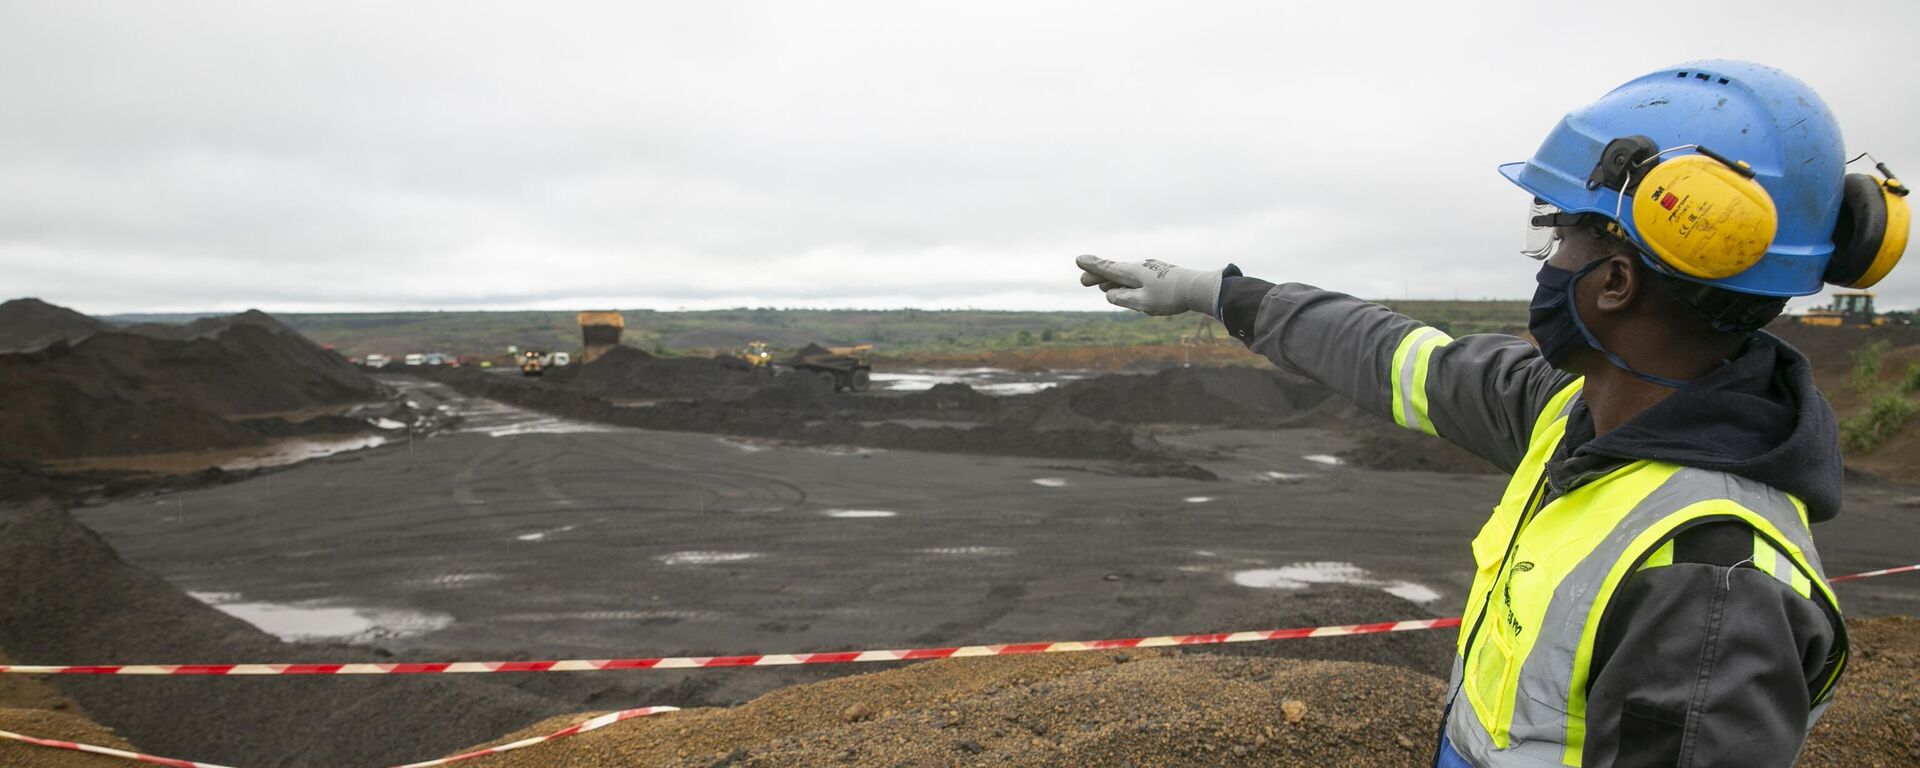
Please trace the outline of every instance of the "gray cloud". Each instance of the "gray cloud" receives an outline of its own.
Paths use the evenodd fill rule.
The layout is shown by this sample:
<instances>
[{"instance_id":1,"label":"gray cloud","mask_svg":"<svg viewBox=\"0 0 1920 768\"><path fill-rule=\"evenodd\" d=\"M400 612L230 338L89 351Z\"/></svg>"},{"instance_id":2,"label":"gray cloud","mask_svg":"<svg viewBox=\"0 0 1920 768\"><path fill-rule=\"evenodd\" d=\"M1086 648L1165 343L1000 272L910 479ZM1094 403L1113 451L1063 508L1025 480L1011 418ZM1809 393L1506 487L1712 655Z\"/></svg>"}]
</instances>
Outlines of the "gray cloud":
<instances>
[{"instance_id":1,"label":"gray cloud","mask_svg":"<svg viewBox=\"0 0 1920 768\"><path fill-rule=\"evenodd\" d=\"M1593 28L1594 8L1521 3L1237 4L670 4L642 10L627 4L326 3L6 4L0 15L0 294L40 296L92 312L259 307L274 309L757 305L1104 308L1076 283L1069 257L1080 252L1211 265L1231 260L1262 277L1305 280L1371 297L1525 297L1533 268L1515 253L1523 197L1492 169L1528 155L1561 113L1648 69L1692 58L1724 56L1771 62L1814 84L1840 116L1851 146L1920 169L1920 97L1904 87L1915 67L1863 33L1912 27L1920 13L1911 3L1755 4L1684 34L1620 34L1622 27L1672 31L1682 24L1671 4L1607 4L1608 28ZM1883 284L1890 304L1920 303L1920 269L1908 267Z\"/></svg>"}]
</instances>

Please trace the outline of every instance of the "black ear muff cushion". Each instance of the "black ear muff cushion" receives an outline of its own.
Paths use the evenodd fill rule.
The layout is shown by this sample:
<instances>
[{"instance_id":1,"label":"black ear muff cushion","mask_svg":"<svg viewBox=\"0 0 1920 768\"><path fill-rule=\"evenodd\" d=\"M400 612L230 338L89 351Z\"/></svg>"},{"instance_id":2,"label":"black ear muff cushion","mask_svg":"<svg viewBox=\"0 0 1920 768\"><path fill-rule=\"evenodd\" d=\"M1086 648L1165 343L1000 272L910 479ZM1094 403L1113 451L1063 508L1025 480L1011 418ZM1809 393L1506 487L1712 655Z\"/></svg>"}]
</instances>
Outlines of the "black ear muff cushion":
<instances>
[{"instance_id":1,"label":"black ear muff cushion","mask_svg":"<svg viewBox=\"0 0 1920 768\"><path fill-rule=\"evenodd\" d=\"M1850 287L1867 273L1873 265L1886 233L1888 218L1884 193L1876 179L1867 174L1847 174L1843 184L1843 198L1833 237L1835 250L1824 275L1825 282Z\"/></svg>"}]
</instances>

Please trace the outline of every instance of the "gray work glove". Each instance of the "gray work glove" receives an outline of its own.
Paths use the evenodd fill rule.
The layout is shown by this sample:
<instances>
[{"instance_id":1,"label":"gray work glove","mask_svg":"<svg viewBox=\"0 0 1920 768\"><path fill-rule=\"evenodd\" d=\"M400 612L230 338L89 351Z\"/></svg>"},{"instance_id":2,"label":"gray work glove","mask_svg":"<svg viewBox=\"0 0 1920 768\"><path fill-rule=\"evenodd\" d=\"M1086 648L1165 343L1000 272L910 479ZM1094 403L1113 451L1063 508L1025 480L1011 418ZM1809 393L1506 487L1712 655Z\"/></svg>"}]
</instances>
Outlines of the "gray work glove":
<instances>
[{"instance_id":1,"label":"gray work glove","mask_svg":"<svg viewBox=\"0 0 1920 768\"><path fill-rule=\"evenodd\" d=\"M1231 264L1223 269L1208 271L1180 267L1156 260L1126 263L1111 261L1088 254L1076 258L1076 264L1084 271L1080 279L1084 286L1097 286L1104 292L1109 303L1155 316L1169 316L1192 310L1216 318L1223 277L1228 275L1239 276L1239 270Z\"/></svg>"}]
</instances>

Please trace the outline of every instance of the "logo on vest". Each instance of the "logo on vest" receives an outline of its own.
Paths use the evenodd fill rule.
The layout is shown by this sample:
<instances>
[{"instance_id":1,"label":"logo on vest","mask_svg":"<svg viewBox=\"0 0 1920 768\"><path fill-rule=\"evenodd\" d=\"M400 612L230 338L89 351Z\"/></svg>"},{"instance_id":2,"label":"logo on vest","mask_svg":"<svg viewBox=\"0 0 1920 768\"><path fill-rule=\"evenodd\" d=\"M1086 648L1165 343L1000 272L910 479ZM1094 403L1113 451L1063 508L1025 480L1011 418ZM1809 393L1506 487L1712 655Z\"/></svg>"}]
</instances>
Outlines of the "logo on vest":
<instances>
[{"instance_id":1,"label":"logo on vest","mask_svg":"<svg viewBox=\"0 0 1920 768\"><path fill-rule=\"evenodd\" d=\"M1523 628L1517 620L1511 605L1511 587L1512 579L1519 573L1529 572L1535 567L1531 561L1518 561L1510 569L1507 579L1502 588L1502 597L1504 617L1511 635L1516 636L1522 633Z\"/></svg>"}]
</instances>

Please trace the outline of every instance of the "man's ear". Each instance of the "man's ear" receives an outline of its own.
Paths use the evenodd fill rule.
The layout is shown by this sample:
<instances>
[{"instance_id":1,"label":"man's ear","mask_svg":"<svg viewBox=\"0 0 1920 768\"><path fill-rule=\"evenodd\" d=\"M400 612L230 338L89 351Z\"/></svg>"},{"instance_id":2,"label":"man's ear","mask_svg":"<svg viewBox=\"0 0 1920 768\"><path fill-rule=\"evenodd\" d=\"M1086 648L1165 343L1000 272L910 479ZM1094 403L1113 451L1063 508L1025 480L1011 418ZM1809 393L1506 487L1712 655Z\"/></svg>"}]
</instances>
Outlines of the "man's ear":
<instances>
[{"instance_id":1,"label":"man's ear","mask_svg":"<svg viewBox=\"0 0 1920 768\"><path fill-rule=\"evenodd\" d=\"M1617 253L1606 257L1606 263L1595 269L1599 291L1595 298L1596 309L1601 312L1616 312L1631 308L1639 299L1643 291L1650 287L1639 271L1638 258L1633 255Z\"/></svg>"}]
</instances>

